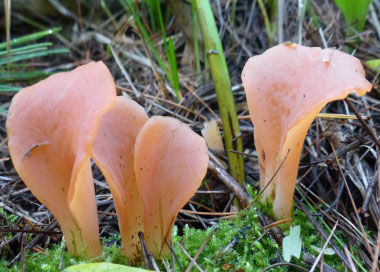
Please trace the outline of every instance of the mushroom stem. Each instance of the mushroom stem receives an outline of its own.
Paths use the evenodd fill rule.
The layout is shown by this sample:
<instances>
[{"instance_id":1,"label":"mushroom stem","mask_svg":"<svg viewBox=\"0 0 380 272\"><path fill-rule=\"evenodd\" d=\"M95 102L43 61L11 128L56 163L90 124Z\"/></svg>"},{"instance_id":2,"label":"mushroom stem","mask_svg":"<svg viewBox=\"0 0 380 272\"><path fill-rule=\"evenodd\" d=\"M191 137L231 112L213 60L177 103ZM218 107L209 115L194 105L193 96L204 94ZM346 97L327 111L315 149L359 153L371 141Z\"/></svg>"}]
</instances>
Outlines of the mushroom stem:
<instances>
[{"instance_id":1,"label":"mushroom stem","mask_svg":"<svg viewBox=\"0 0 380 272\"><path fill-rule=\"evenodd\" d=\"M275 197L273 205L273 209L274 213L277 218L288 218L292 214L293 198L297 175L299 162L304 140L308 130L315 117L316 114L318 114L322 107L320 107L300 121L296 126L291 129L285 137L285 141L280 148L280 158L276 164L280 164L284 160L282 168L275 179L274 184L276 184L275 191ZM272 173L268 173L268 176L272 176Z\"/></svg>"},{"instance_id":2,"label":"mushroom stem","mask_svg":"<svg viewBox=\"0 0 380 272\"><path fill-rule=\"evenodd\" d=\"M255 146L259 157L260 177L260 186L263 188L267 187L263 194L262 200L273 202L273 212L278 219L291 217L292 202L300 157L304 140L309 127L320 110L329 102L345 98L352 91L362 96L371 89L371 84L364 78L364 70L359 60L354 57L339 51L330 49L312 48L289 43L285 43L269 49L261 55L250 58L247 62L242 73L242 80L246 93L251 119L254 125Z\"/></svg>"}]
</instances>

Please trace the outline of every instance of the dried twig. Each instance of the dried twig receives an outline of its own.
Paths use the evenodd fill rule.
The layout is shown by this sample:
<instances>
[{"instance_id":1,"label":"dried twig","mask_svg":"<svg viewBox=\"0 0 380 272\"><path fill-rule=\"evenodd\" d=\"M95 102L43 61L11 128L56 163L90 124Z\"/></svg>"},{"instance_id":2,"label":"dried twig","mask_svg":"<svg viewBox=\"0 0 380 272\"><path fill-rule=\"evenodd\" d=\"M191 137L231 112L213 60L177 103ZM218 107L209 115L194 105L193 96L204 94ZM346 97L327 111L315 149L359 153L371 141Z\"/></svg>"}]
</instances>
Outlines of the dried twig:
<instances>
[{"instance_id":1,"label":"dried twig","mask_svg":"<svg viewBox=\"0 0 380 272\"><path fill-rule=\"evenodd\" d=\"M200 272L204 272L204 271L196 262L189 254L186 250L181 244L177 242L176 245L177 243L177 245L183 252L186 256L191 262Z\"/></svg>"},{"instance_id":2,"label":"dried twig","mask_svg":"<svg viewBox=\"0 0 380 272\"><path fill-rule=\"evenodd\" d=\"M343 172L338 159L336 155L335 149L333 145L331 143L331 147L334 153L335 159L338 166L339 170L344 182L345 186L347 192L352 206L354 210L357 221L358 224L361 231L368 251L372 258L373 258L373 254L372 249L370 245L365 231L363 226L357 209L347 182L346 180ZM378 271L378 270L379 269L375 270Z\"/></svg>"},{"instance_id":3,"label":"dried twig","mask_svg":"<svg viewBox=\"0 0 380 272\"><path fill-rule=\"evenodd\" d=\"M144 236L143 232L139 232L138 235L140 240L142 253L143 255L144 262L145 268L149 270L153 270L154 269L150 259L150 255L147 248L145 243Z\"/></svg>"},{"instance_id":4,"label":"dried twig","mask_svg":"<svg viewBox=\"0 0 380 272\"><path fill-rule=\"evenodd\" d=\"M317 222L304 206L296 197L294 199L299 207L305 214L318 231L322 236L323 237L327 240L328 236L321 225ZM345 255L346 254L343 254L337 245L331 241L330 240L330 245L333 249L339 258L342 260L345 265L345 266L349 267L350 265L348 260Z\"/></svg>"},{"instance_id":5,"label":"dried twig","mask_svg":"<svg viewBox=\"0 0 380 272\"><path fill-rule=\"evenodd\" d=\"M306 252L303 255L303 261L305 261L307 263L313 265L316 259L316 258L310 254ZM323 263L323 272L336 272L338 271L329 265L325 263ZM318 264L319 267L321 265L321 261L319 261ZM322 269L321 270L322 272Z\"/></svg>"},{"instance_id":6,"label":"dried twig","mask_svg":"<svg viewBox=\"0 0 380 272\"><path fill-rule=\"evenodd\" d=\"M348 260L350 264L350 268L352 272L357 272L357 270L353 261L346 245L344 245L344 250Z\"/></svg>"},{"instance_id":7,"label":"dried twig","mask_svg":"<svg viewBox=\"0 0 380 272\"><path fill-rule=\"evenodd\" d=\"M206 245L207 245L208 242L212 237L215 232L215 231L216 230L212 231L208 237L203 241L200 247L194 256L194 261L196 261ZM193 261L192 263L191 261L185 272L190 272L191 269L194 265Z\"/></svg>"},{"instance_id":8,"label":"dried twig","mask_svg":"<svg viewBox=\"0 0 380 272\"><path fill-rule=\"evenodd\" d=\"M324 253L325 249L326 249L328 244L334 233L338 225L339 220L338 222L337 220L331 232L326 240L326 241L320 252L313 265L309 271L312 272L314 271L318 264L320 259Z\"/></svg>"},{"instance_id":9,"label":"dried twig","mask_svg":"<svg viewBox=\"0 0 380 272\"><path fill-rule=\"evenodd\" d=\"M38 234L27 246L26 244L25 251L28 250L34 246L40 239L44 237L44 234ZM7 267L10 268L15 262L19 260L21 256L21 252L15 256L9 263L8 261ZM55 228L58 224L56 220L54 220L43 230L46 231L50 229Z\"/></svg>"},{"instance_id":10,"label":"dried twig","mask_svg":"<svg viewBox=\"0 0 380 272\"><path fill-rule=\"evenodd\" d=\"M214 161L210 159L209 162L208 169L210 170L217 175L220 179L231 191L235 193L235 194L239 200L239 201L244 207L248 206L250 202L250 198L248 194L233 177L232 177L223 169L217 165Z\"/></svg>"},{"instance_id":11,"label":"dried twig","mask_svg":"<svg viewBox=\"0 0 380 272\"><path fill-rule=\"evenodd\" d=\"M380 141L376 136L372 130L366 123L355 108L349 100L350 99L345 98L344 100L347 104L351 111L355 112L354 113L357 117L359 121L363 126L363 128L368 134L372 139L379 149L380 147Z\"/></svg>"},{"instance_id":12,"label":"dried twig","mask_svg":"<svg viewBox=\"0 0 380 272\"><path fill-rule=\"evenodd\" d=\"M24 272L25 272L25 258L26 252L25 245L26 247L27 236L25 232L22 236L21 245L21 271Z\"/></svg>"}]
</instances>

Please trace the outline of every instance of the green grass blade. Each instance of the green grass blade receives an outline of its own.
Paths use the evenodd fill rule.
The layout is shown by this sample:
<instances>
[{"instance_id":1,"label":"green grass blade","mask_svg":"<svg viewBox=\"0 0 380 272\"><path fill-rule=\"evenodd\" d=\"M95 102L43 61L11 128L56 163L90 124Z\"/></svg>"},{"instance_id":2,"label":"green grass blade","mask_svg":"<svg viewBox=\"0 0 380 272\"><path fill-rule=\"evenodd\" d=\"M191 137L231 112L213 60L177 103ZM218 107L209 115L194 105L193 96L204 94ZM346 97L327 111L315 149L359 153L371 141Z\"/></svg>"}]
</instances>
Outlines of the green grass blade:
<instances>
[{"instance_id":1,"label":"green grass blade","mask_svg":"<svg viewBox=\"0 0 380 272\"><path fill-rule=\"evenodd\" d=\"M311 17L314 25L316 29L317 27L317 30L320 26L319 18L315 11L313 6L311 5L310 1L307 1L307 10Z\"/></svg>"},{"instance_id":2,"label":"green grass blade","mask_svg":"<svg viewBox=\"0 0 380 272\"><path fill-rule=\"evenodd\" d=\"M34 70L32 71L14 71L0 72L0 82L7 82L31 80L42 78L44 78L54 73L48 73L44 71L38 70Z\"/></svg>"},{"instance_id":3,"label":"green grass blade","mask_svg":"<svg viewBox=\"0 0 380 272\"><path fill-rule=\"evenodd\" d=\"M53 49L37 52L20 55L12 56L10 58L10 62L16 62L20 61L37 57L45 56L53 54L69 53L69 50L65 48L61 48L59 49ZM0 65L7 63L7 59L5 58L0 58Z\"/></svg>"},{"instance_id":4,"label":"green grass blade","mask_svg":"<svg viewBox=\"0 0 380 272\"><path fill-rule=\"evenodd\" d=\"M237 0L232 0L231 15L231 19L232 27L234 28L236 24L236 6Z\"/></svg>"},{"instance_id":5,"label":"green grass blade","mask_svg":"<svg viewBox=\"0 0 380 272\"><path fill-rule=\"evenodd\" d=\"M151 48L152 52L158 63L161 68L167 76L169 75L168 71L159 53L155 47L152 40L151 40L149 35L146 29L140 19L139 16L136 12L131 1L132 0L119 0L122 5L126 10L127 11L131 12L141 33L149 46Z\"/></svg>"},{"instance_id":6,"label":"green grass blade","mask_svg":"<svg viewBox=\"0 0 380 272\"><path fill-rule=\"evenodd\" d=\"M245 179L243 155L232 152L232 150L242 152L243 148L241 136L234 99L232 91L231 84L223 49L218 33L213 13L210 4L208 0L195 0L195 6L197 13L206 52L208 52L207 56L210 66L210 70L214 81L218 104L222 121L226 151L228 158L229 168L231 175L243 185Z\"/></svg>"},{"instance_id":7,"label":"green grass blade","mask_svg":"<svg viewBox=\"0 0 380 272\"><path fill-rule=\"evenodd\" d=\"M16 87L11 85L0 84L0 92L17 92L21 89L20 87ZM1 107L0 109L1 111Z\"/></svg>"},{"instance_id":8,"label":"green grass blade","mask_svg":"<svg viewBox=\"0 0 380 272\"><path fill-rule=\"evenodd\" d=\"M119 0L119 1L126 11L127 11L131 12L142 35L144 39L150 48L154 56L160 67L163 71L171 85L174 89L175 83L172 74L170 74L167 68L158 51L155 47L153 41L151 40L149 35L139 16L136 11L131 0ZM177 94L176 92L177 99L181 98L180 97L179 91Z\"/></svg>"},{"instance_id":9,"label":"green grass blade","mask_svg":"<svg viewBox=\"0 0 380 272\"><path fill-rule=\"evenodd\" d=\"M200 55L198 37L198 22L196 13L194 0L192 0L190 1L191 5L192 20L193 30L194 46L195 58L196 70L198 74L201 72L201 66Z\"/></svg>"},{"instance_id":10,"label":"green grass blade","mask_svg":"<svg viewBox=\"0 0 380 272\"><path fill-rule=\"evenodd\" d=\"M154 0L156 5L155 9L158 14L158 17L161 30L164 41L166 57L168 61L170 73L172 80L172 86L175 92L178 101L181 101L182 97L182 96L179 89L181 87L179 86L178 69L176 55L174 46L173 41L171 38L167 41L167 37L161 9L160 2L161 1Z\"/></svg>"},{"instance_id":11,"label":"green grass blade","mask_svg":"<svg viewBox=\"0 0 380 272\"><path fill-rule=\"evenodd\" d=\"M32 26L38 29L44 30L45 28L46 30L46 26L25 16L24 16L21 14L14 14L15 17L23 22ZM58 32L54 32L53 30L52 34L60 40L66 47L79 54L83 53L82 52L82 51L78 49L78 47L74 45L62 35Z\"/></svg>"},{"instance_id":12,"label":"green grass blade","mask_svg":"<svg viewBox=\"0 0 380 272\"><path fill-rule=\"evenodd\" d=\"M347 24L351 27L347 30L347 34L350 35L354 34L354 31L350 28L352 28L359 32L363 31L365 24L370 4L373 0L334 0L335 4L341 9Z\"/></svg>"},{"instance_id":13,"label":"green grass blade","mask_svg":"<svg viewBox=\"0 0 380 272\"><path fill-rule=\"evenodd\" d=\"M101 2L100 3L102 8L111 21L114 26L115 29L119 29L120 26L119 25L116 21L114 17L108 7L105 1L106 0L101 0Z\"/></svg>"},{"instance_id":14,"label":"green grass blade","mask_svg":"<svg viewBox=\"0 0 380 272\"><path fill-rule=\"evenodd\" d=\"M181 95L179 91L180 86L179 85L178 69L177 64L176 55L174 46L173 41L170 37L169 40L167 42L167 47L166 45L167 50L166 52L169 64L170 70L172 77L174 86L173 87L176 93L178 101L179 101L182 99Z\"/></svg>"},{"instance_id":15,"label":"green grass blade","mask_svg":"<svg viewBox=\"0 0 380 272\"><path fill-rule=\"evenodd\" d=\"M158 30L158 26L160 23L158 19L157 21L157 14L159 14L158 9L159 7L160 9L160 0L145 0L144 2L146 3L148 12L149 15L151 28L153 32L157 31ZM162 21L162 18L161 19Z\"/></svg>"},{"instance_id":16,"label":"green grass blade","mask_svg":"<svg viewBox=\"0 0 380 272\"><path fill-rule=\"evenodd\" d=\"M155 1L155 7L156 5L155 9L157 13L160 26L164 41L165 45L167 41L166 36L166 32L164 23L162 15L162 13L160 5L160 1L153 0Z\"/></svg>"},{"instance_id":17,"label":"green grass blade","mask_svg":"<svg viewBox=\"0 0 380 272\"><path fill-rule=\"evenodd\" d=\"M52 45L52 43L48 42L44 42L46 43L41 43L29 45L21 47L11 49L10 51L10 55L20 54L20 53L33 51L34 50L38 51L39 50L46 50L47 48L48 47ZM7 53L7 51L3 50L5 51L0 51L0 56L6 55Z\"/></svg>"},{"instance_id":18,"label":"green grass blade","mask_svg":"<svg viewBox=\"0 0 380 272\"><path fill-rule=\"evenodd\" d=\"M303 21L305 16L308 3L308 0L302 0L302 4L301 13L300 13L298 21L299 21L298 32L298 44L302 45L302 36L303 38L302 31Z\"/></svg>"},{"instance_id":19,"label":"green grass blade","mask_svg":"<svg viewBox=\"0 0 380 272\"><path fill-rule=\"evenodd\" d=\"M41 38L52 34L61 30L61 27L56 27L54 28L48 29L46 30L31 34L23 36L23 37L12 39L10 42L11 47L18 45L24 44ZM7 42L2 42L4 43L0 43L0 50L3 50L7 48Z\"/></svg>"},{"instance_id":20,"label":"green grass blade","mask_svg":"<svg viewBox=\"0 0 380 272\"><path fill-rule=\"evenodd\" d=\"M5 117L9 116L8 115L8 110L6 109L0 108L0 115L1 115Z\"/></svg>"},{"instance_id":21,"label":"green grass blade","mask_svg":"<svg viewBox=\"0 0 380 272\"><path fill-rule=\"evenodd\" d=\"M10 34L11 16L11 1L9 0L4 0L4 7L5 19L6 37L7 56L7 60L8 66L7 65L8 71L10 68L10 59L9 61L10 55L11 46L10 39Z\"/></svg>"},{"instance_id":22,"label":"green grass blade","mask_svg":"<svg viewBox=\"0 0 380 272\"><path fill-rule=\"evenodd\" d=\"M265 5L263 1L264 0L258 0L258 3L262 13L264 20L265 27L268 37L269 44L271 44L271 43L273 39L272 29L268 14L266 10Z\"/></svg>"}]
</instances>

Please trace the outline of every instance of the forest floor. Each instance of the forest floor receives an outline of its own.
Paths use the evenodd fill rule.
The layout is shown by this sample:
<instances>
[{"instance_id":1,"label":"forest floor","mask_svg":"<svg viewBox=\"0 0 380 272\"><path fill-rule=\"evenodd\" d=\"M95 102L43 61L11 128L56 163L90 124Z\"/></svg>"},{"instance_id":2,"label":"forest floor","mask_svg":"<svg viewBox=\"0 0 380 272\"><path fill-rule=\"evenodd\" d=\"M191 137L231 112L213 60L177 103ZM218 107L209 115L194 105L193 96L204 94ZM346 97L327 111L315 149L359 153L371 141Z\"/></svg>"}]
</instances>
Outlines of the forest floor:
<instances>
[{"instance_id":1,"label":"forest floor","mask_svg":"<svg viewBox=\"0 0 380 272\"><path fill-rule=\"evenodd\" d=\"M234 196L220 177L210 170L206 180L193 199L185 206L176 219L176 233L174 240L181 243L182 233L194 238L193 248L186 248L193 257L208 236L215 235L211 227L219 224L219 234L234 224L236 237L251 228L269 239L261 244L271 247L270 256L259 265L260 269L271 268L309 271L333 228L337 224L333 238L329 240L328 249L318 264L318 269L323 266L325 271L349 270L356 271L379 271L378 256L380 245L380 149L367 131L371 130L377 138L380 133L380 70L372 69L365 64L368 60L380 59L380 1L374 0L363 31L349 34L347 23L334 1L310 1L301 13L296 0L285 1L284 10L279 13L274 1L266 1L264 8L259 5L262 1L240 1L221 0L211 1L227 63L237 110L243 143L246 183L254 196L259 190L259 167L253 140L254 128L248 116L248 108L240 74L249 57L261 54L267 49L282 42L289 41L309 46L334 48L349 51L363 63L367 80L372 83L372 91L363 97L351 95L348 99L365 121L361 122L343 101L329 103L322 112L354 116L348 119L317 118L309 129L301 158L295 196L295 217L291 226L300 225L304 245L301 258L289 265L283 260L280 241L272 238L278 234L264 231L264 226L275 221L264 215L266 207L253 205L255 215L236 215L232 200ZM168 4L161 2L166 37L173 39L178 67L178 81L182 99L178 102L174 91L136 27L133 17L122 8L118 1L99 1L13 1L10 11L1 6L0 19L9 15L11 20L10 37L15 38L57 27L63 28L40 38L37 42L48 42L53 51L7 65L6 54L0 56L0 270L13 267L30 271L39 271L35 263L28 268L28 259L37 254L42 256L51 250L60 250L55 261L57 271L65 267L62 234L52 214L35 198L16 173L9 156L5 125L8 107L16 90L32 84L54 72L70 70L91 60L102 61L108 66L115 80L119 95L127 95L136 100L136 93L140 96L138 101L145 109L149 116L162 115L174 117L186 123L199 135L206 121L216 119L221 129L218 104L213 81L203 55L201 34L197 27L199 52L186 48L190 44L184 37L194 30L191 23L184 25L173 16ZM95 164L93 168L99 216L100 234L105 246L115 242L119 233L115 209L108 186ZM259 262L260 255L237 262L227 258L220 261L220 253L234 237L222 237L227 244L211 242L214 251L203 245L218 261L207 261L207 256L198 257L199 265L209 272L211 263L216 271L256 271L254 262ZM164 41L159 23L146 2L141 0L139 12L159 53L165 58ZM7 23L1 22L1 41L6 42ZM214 153L216 160L226 165L226 154ZM123 263L112 249L109 253L115 262ZM250 225L244 218L256 218L258 226ZM190 262L183 256L178 256L182 265ZM252 242L260 252L259 237ZM243 224L228 218L232 215L241 219ZM199 56L201 66L197 69L194 59ZM335 159L333 146L337 148L339 164ZM189 2L183 1L188 8L181 12L191 12ZM34 36L27 45L37 44ZM307 252L312 245L317 251ZM0 46L0 52L6 52L6 48ZM183 254L177 248L173 254ZM237 246L236 251L246 252ZM208 229L201 233L196 232L202 229ZM304 237L312 232L313 237Z\"/></svg>"}]
</instances>

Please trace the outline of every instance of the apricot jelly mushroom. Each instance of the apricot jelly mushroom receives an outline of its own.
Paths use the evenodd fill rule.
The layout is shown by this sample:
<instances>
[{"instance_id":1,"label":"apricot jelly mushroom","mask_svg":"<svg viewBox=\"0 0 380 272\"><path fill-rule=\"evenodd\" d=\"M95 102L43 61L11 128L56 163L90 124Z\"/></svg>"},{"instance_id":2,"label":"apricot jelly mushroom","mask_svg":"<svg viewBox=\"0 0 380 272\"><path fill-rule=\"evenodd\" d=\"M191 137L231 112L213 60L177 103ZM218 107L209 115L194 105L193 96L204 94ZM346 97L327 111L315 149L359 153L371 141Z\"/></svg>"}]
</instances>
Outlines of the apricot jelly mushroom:
<instances>
[{"instance_id":1,"label":"apricot jelly mushroom","mask_svg":"<svg viewBox=\"0 0 380 272\"><path fill-rule=\"evenodd\" d=\"M148 121L148 117L143 108L133 100L121 96L117 97L115 107L102 116L100 125L93 149L93 158L96 164L98 165L105 177L112 193L117 213L122 241L122 253L132 261L136 260L139 255L139 241L138 232L144 231L143 218L143 208L136 181L134 169L135 144L136 138L144 124Z\"/></svg>"},{"instance_id":2,"label":"apricot jelly mushroom","mask_svg":"<svg viewBox=\"0 0 380 272\"><path fill-rule=\"evenodd\" d=\"M152 117L145 125L140 132L136 140L135 149L135 172L141 197L142 197L144 209L144 235L147 248L151 252L158 258L166 255L168 251L165 240L170 244L170 236L173 225L178 212L195 193L206 173L208 164L208 150L204 139L191 130L188 126L173 118L169 117Z\"/></svg>"},{"instance_id":3,"label":"apricot jelly mushroom","mask_svg":"<svg viewBox=\"0 0 380 272\"><path fill-rule=\"evenodd\" d=\"M81 255L85 254L89 257L101 255L101 248L99 237L98 221L93 181L90 164L90 157L101 115L113 106L116 95L115 85L112 76L106 66L101 62L92 62L86 65L81 66L70 72L58 73L32 86L23 89L14 97L10 106L6 127L9 139L8 145L13 164L18 173L30 190L52 213L60 225L65 238L68 250L74 255Z\"/></svg>"},{"instance_id":4,"label":"apricot jelly mushroom","mask_svg":"<svg viewBox=\"0 0 380 272\"><path fill-rule=\"evenodd\" d=\"M287 43L269 49L261 55L250 58L245 65L242 74L242 79L246 94L250 114L254 127L255 146L259 157L260 171L260 184L262 188L267 187L263 194L263 200L273 201L273 210L276 218L287 218L291 216L292 208L292 202L300 157L304 140L309 127L316 116L327 103L336 100L343 99L352 91L362 96L371 89L371 84L366 80L363 68L359 60L352 56L336 50L329 49L313 48ZM268 182L273 178L272 182L268 185Z\"/></svg>"}]
</instances>

